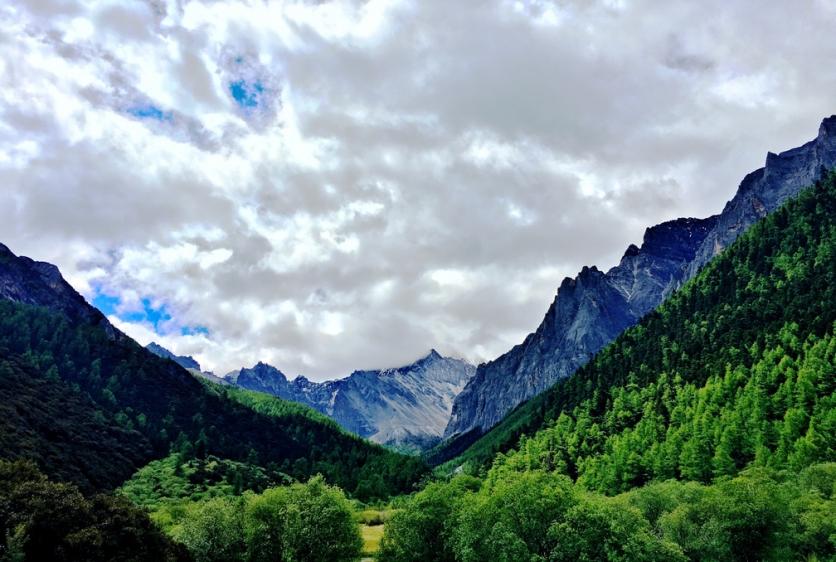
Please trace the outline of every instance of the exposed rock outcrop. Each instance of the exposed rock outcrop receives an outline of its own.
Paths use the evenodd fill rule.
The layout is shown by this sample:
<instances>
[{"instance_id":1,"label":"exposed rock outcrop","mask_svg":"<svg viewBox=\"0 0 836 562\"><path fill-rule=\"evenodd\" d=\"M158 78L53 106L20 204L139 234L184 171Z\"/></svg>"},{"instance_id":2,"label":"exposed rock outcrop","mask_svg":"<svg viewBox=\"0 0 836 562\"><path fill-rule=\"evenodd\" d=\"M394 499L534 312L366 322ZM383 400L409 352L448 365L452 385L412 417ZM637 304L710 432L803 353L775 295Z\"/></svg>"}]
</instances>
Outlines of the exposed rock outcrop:
<instances>
[{"instance_id":1,"label":"exposed rock outcrop","mask_svg":"<svg viewBox=\"0 0 836 562\"><path fill-rule=\"evenodd\" d=\"M347 430L381 444L414 451L426 449L438 442L450 416L453 400L475 372L475 367L462 360L443 357L433 349L428 355L408 366L393 369L356 371L346 378L318 383L301 376L291 380L275 367L262 363L228 374L226 379L244 388L264 392L308 405L332 418Z\"/></svg>"},{"instance_id":2,"label":"exposed rock outcrop","mask_svg":"<svg viewBox=\"0 0 836 562\"><path fill-rule=\"evenodd\" d=\"M491 428L516 406L545 390L560 379L569 376L625 329L637 323L640 318L660 304L669 294L689 279L750 226L821 177L824 171L836 167L836 115L823 121L816 138L800 147L777 154L769 153L764 167L745 176L736 194L719 215L705 219L678 219L647 229L641 249L631 244L618 265L604 273L594 267L584 268L576 278L564 280L541 325L519 345L497 359L479 366L475 375L455 400L451 419L445 431L445 438L473 438Z\"/></svg>"}]
</instances>

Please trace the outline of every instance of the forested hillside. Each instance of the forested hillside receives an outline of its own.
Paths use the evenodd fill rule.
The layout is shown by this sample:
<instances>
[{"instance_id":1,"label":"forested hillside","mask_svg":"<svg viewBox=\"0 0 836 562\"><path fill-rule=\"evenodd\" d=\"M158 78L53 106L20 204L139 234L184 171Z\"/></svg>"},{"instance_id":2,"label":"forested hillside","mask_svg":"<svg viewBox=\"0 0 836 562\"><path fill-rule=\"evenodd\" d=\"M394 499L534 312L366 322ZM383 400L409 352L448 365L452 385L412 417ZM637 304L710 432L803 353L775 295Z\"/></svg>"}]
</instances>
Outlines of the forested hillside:
<instances>
[{"instance_id":1,"label":"forested hillside","mask_svg":"<svg viewBox=\"0 0 836 562\"><path fill-rule=\"evenodd\" d=\"M44 375L24 362L21 358L11 358L0 350L0 458L27 458L46 468L55 479L77 483L85 490L116 487L138 466L142 465L152 454L151 442L140 432L122 427L111 414L102 410L89 398L58 379L55 369Z\"/></svg>"},{"instance_id":2,"label":"forested hillside","mask_svg":"<svg viewBox=\"0 0 836 562\"><path fill-rule=\"evenodd\" d=\"M836 181L833 174L755 226L666 303L616 340L577 374L519 409L458 460L484 466L497 451L507 451L521 435L544 429L535 437L521 440L518 451L497 462L517 466L557 468L601 491L617 492L656 478L678 477L706 481L716 476L732 474L750 462L764 466L798 468L819 460L833 460L836 437L836 410L834 404L836 349L833 332L836 315Z\"/></svg>"},{"instance_id":3,"label":"forested hillside","mask_svg":"<svg viewBox=\"0 0 836 562\"><path fill-rule=\"evenodd\" d=\"M424 471L420 461L393 453L347 434L309 409L269 397L270 411L230 397L221 388L207 387L173 362L159 358L124 337L116 338L100 323L93 324L41 307L0 300L0 357L15 376L3 377L4 408L13 410L14 415L4 418L4 440L11 439L0 452L3 458L35 457L49 476L69 479L88 490L111 489L128 478L143 465L189 443L200 457L210 454L229 459L252 460L303 480L318 473L352 493L386 496L408 490ZM119 443L109 447L108 435L119 433ZM99 442L100 446L89 448L90 442ZM85 423L74 422L84 416ZM71 402L81 407L66 407Z\"/></svg>"},{"instance_id":4,"label":"forested hillside","mask_svg":"<svg viewBox=\"0 0 836 562\"><path fill-rule=\"evenodd\" d=\"M756 225L666 303L608 346L576 374L518 411L462 458L469 468L486 476L482 482L460 478L430 487L414 497L388 526L382 547L383 561L454 560L461 562L484 560L829 560L836 556L836 479L836 175L830 176ZM509 452L497 455L486 473L490 454L498 449ZM512 450L507 450L519 433L526 433Z\"/></svg>"}]
</instances>

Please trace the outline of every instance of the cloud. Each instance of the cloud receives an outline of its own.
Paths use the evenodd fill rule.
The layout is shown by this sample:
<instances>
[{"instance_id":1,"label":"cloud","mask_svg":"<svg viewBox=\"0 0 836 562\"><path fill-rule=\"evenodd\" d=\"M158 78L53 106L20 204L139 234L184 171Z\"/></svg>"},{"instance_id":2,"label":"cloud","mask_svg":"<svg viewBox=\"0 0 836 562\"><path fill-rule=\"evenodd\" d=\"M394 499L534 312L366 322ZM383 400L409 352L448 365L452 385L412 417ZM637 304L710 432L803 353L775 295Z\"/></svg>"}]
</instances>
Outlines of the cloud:
<instances>
[{"instance_id":1,"label":"cloud","mask_svg":"<svg viewBox=\"0 0 836 562\"><path fill-rule=\"evenodd\" d=\"M745 173L762 164L765 152L786 149L811 139L821 118L836 111L836 75L822 71L836 56L836 44L820 41L836 23L832 3L691 2L503 0L475 2L360 0L254 2L175 0L13 0L0 10L0 239L18 252L58 264L73 284L143 345L152 339L221 373L259 360L318 379L344 375L353 369L400 365L433 348L476 361L491 359L518 343L539 323L561 279L592 263L607 269L652 224L679 216L703 216L719 211Z\"/></svg>"}]
</instances>

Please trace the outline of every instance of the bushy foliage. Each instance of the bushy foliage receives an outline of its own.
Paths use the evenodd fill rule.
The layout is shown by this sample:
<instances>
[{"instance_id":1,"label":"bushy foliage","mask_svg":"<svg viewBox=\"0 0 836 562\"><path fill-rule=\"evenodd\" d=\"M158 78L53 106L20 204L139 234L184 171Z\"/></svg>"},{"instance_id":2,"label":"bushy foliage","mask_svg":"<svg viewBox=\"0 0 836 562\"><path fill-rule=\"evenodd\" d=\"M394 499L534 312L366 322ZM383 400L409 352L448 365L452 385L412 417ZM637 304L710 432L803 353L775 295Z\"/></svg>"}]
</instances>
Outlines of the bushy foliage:
<instances>
[{"instance_id":1,"label":"bushy foliage","mask_svg":"<svg viewBox=\"0 0 836 562\"><path fill-rule=\"evenodd\" d=\"M435 560L441 562L451 562L455 560L448 522L461 497L466 493L478 490L481 483L473 477L461 476L448 483L431 483L409 501L407 509L396 512L386 524L384 536L380 545L380 559L401 562L428 560Z\"/></svg>"},{"instance_id":2,"label":"bushy foliage","mask_svg":"<svg viewBox=\"0 0 836 562\"><path fill-rule=\"evenodd\" d=\"M154 526L145 513L131 504L127 499L106 495L98 495L90 498L83 496L74 485L50 482L37 469L33 463L25 461L0 461L0 560L7 562L29 560L34 562L47 561L160 561L187 560L188 554L169 540Z\"/></svg>"},{"instance_id":3,"label":"bushy foliage","mask_svg":"<svg viewBox=\"0 0 836 562\"><path fill-rule=\"evenodd\" d=\"M268 488L292 483L292 479L280 472L245 463L209 456L203 459L185 456L181 451L158 461L153 461L139 471L119 488L119 493L129 498L134 504L156 511L163 506L220 497L230 498L241 495L244 491L262 492Z\"/></svg>"},{"instance_id":4,"label":"bushy foliage","mask_svg":"<svg viewBox=\"0 0 836 562\"><path fill-rule=\"evenodd\" d=\"M273 561L302 562L348 562L359 558L362 543L351 505L341 490L326 484L322 477L315 477L306 483L268 489L259 495L249 493L237 498L220 497L189 504L171 531L172 536L184 544L198 562L244 561L249 562Z\"/></svg>"},{"instance_id":5,"label":"bushy foliage","mask_svg":"<svg viewBox=\"0 0 836 562\"><path fill-rule=\"evenodd\" d=\"M244 537L243 502L241 498L218 497L200 502L187 504L172 535L187 548L197 562L233 562L246 560L246 543Z\"/></svg>"},{"instance_id":6,"label":"bushy foliage","mask_svg":"<svg viewBox=\"0 0 836 562\"><path fill-rule=\"evenodd\" d=\"M836 555L836 495L836 463L811 466L798 476L761 469L748 469L735 478L709 485L671 481L648 485L611 498L587 491L563 475L539 470L516 472L501 468L493 470L480 489L457 478L449 483L437 483L414 495L386 526L379 557L380 562L415 562L422 561L465 562L488 560L505 562L568 561L668 561L829 560Z\"/></svg>"}]
</instances>

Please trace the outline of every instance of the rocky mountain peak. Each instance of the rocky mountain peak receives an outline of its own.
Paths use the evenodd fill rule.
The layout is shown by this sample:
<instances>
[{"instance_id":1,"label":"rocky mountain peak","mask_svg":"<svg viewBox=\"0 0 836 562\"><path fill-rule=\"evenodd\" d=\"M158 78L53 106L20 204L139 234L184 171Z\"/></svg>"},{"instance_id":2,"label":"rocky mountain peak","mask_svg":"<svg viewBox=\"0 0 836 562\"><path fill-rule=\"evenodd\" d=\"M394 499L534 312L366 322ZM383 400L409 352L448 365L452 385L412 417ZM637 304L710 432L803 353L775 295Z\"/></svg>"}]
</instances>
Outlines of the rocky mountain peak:
<instances>
[{"instance_id":1,"label":"rocky mountain peak","mask_svg":"<svg viewBox=\"0 0 836 562\"><path fill-rule=\"evenodd\" d=\"M640 251L639 247L634 244L631 243L628 247L624 254L624 258L634 257L640 253Z\"/></svg>"},{"instance_id":2,"label":"rocky mountain peak","mask_svg":"<svg viewBox=\"0 0 836 562\"><path fill-rule=\"evenodd\" d=\"M316 384L311 381L306 377L303 375L297 375L292 381L292 383L298 386L304 386L312 384Z\"/></svg>"},{"instance_id":3,"label":"rocky mountain peak","mask_svg":"<svg viewBox=\"0 0 836 562\"><path fill-rule=\"evenodd\" d=\"M820 125L817 138L818 142L826 142L836 140L836 115L833 115L824 119Z\"/></svg>"},{"instance_id":4,"label":"rocky mountain peak","mask_svg":"<svg viewBox=\"0 0 836 562\"><path fill-rule=\"evenodd\" d=\"M192 356L179 356L155 342L152 342L145 347L151 352L160 357L173 360L183 368L200 372L201 368L198 362Z\"/></svg>"},{"instance_id":5,"label":"rocky mountain peak","mask_svg":"<svg viewBox=\"0 0 836 562\"><path fill-rule=\"evenodd\" d=\"M281 371L261 362L252 368L231 373L228 378L240 387L271 394L308 405L331 417L347 430L380 443L416 450L424 449L438 442L449 418L453 400L473 374L476 368L464 361L445 357L433 348L427 355L408 365L391 369L355 371L345 378L315 383L300 375L288 383Z\"/></svg>"},{"instance_id":6,"label":"rocky mountain peak","mask_svg":"<svg viewBox=\"0 0 836 562\"><path fill-rule=\"evenodd\" d=\"M126 337L111 325L100 311L89 305L83 297L64 279L56 266L48 263L35 261L25 256L17 256L6 246L0 243L0 298L23 304L42 306L61 313L74 320L79 320L101 325L109 336L113 338Z\"/></svg>"},{"instance_id":7,"label":"rocky mountain peak","mask_svg":"<svg viewBox=\"0 0 836 562\"><path fill-rule=\"evenodd\" d=\"M817 138L799 147L779 153L768 153L765 167L747 175L721 214L704 219L684 218L668 221L647 229L641 247L630 244L619 264L603 274L593 267L584 267L575 279L564 279L552 304L539 327L520 344L495 360L479 366L475 375L456 398L445 436L471 439L496 424L514 407L548 388L560 379L569 376L594 354L659 304L755 222L816 181L824 171L836 167L836 115L822 121ZM459 446L452 442L450 451Z\"/></svg>"},{"instance_id":8,"label":"rocky mountain peak","mask_svg":"<svg viewBox=\"0 0 836 562\"><path fill-rule=\"evenodd\" d=\"M680 218L662 223L646 229L640 250L633 255L637 255L640 253L657 257L680 260L685 259L692 259L697 248L693 241L697 236L701 241L716 222L716 215L707 219L687 218Z\"/></svg>"},{"instance_id":9,"label":"rocky mountain peak","mask_svg":"<svg viewBox=\"0 0 836 562\"><path fill-rule=\"evenodd\" d=\"M413 363L415 366L423 365L437 361L443 360L445 358L434 349L431 349L430 352Z\"/></svg>"}]
</instances>

